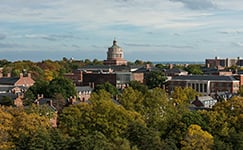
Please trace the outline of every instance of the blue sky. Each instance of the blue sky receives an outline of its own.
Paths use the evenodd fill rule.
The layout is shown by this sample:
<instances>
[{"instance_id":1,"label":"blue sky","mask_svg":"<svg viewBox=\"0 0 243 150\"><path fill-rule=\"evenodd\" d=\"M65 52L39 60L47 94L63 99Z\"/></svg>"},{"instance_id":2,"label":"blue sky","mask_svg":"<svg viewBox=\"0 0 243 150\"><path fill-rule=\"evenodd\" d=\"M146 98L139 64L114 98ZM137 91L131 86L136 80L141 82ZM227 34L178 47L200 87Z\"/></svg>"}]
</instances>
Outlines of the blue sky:
<instances>
[{"instance_id":1,"label":"blue sky","mask_svg":"<svg viewBox=\"0 0 243 150\"><path fill-rule=\"evenodd\" d=\"M78 59L97 59L102 60L106 59L106 54L107 48L111 46L114 38L118 41L118 45L122 47L124 51L125 59L132 61L138 60L153 61L204 61L205 58L213 58L216 56L223 58L234 58L243 56L243 0L88 0L6 0L1 0L0 9L0 59L7 59L12 61L19 60L29 60L38 61L48 59L59 60L64 57Z\"/></svg>"}]
</instances>

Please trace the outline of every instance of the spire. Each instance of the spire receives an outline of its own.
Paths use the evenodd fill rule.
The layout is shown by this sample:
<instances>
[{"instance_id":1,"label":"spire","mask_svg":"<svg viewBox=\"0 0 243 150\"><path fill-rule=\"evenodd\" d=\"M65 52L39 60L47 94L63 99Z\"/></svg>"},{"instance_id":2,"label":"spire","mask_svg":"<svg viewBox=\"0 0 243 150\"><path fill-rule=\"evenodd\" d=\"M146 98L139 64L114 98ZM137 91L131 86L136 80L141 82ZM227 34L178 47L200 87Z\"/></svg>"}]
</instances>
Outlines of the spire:
<instances>
[{"instance_id":1,"label":"spire","mask_svg":"<svg viewBox=\"0 0 243 150\"><path fill-rule=\"evenodd\" d=\"M115 38L114 36L113 45L117 45L116 37Z\"/></svg>"}]
</instances>

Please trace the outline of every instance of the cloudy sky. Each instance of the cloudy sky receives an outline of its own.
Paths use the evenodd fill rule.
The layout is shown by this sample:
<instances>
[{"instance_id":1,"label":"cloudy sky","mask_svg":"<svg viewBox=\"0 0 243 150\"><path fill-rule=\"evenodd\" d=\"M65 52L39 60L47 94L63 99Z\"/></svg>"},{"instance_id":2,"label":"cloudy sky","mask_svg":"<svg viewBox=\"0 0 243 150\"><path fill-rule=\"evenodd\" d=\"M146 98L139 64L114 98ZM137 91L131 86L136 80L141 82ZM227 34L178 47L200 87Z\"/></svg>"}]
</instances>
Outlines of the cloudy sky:
<instances>
[{"instance_id":1,"label":"cloudy sky","mask_svg":"<svg viewBox=\"0 0 243 150\"><path fill-rule=\"evenodd\" d=\"M102 60L106 59L106 52L108 47L112 45L114 38L118 41L118 45L122 47L124 51L126 59L130 61L138 60L161 61L204 61L205 58L213 58L216 56L223 58L234 58L243 56L243 0L1 0L0 9L0 59L17 60L26 59L36 61L47 59L61 60L64 57L78 59L97 59Z\"/></svg>"}]
</instances>

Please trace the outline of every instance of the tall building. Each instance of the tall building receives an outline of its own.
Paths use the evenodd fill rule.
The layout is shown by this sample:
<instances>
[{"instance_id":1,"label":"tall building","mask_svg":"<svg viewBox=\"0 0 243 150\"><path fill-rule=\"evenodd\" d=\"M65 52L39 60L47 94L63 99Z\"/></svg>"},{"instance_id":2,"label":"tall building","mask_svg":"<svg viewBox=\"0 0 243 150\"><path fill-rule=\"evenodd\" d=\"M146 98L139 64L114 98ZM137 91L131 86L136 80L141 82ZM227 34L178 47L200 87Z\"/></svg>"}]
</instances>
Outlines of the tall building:
<instances>
[{"instance_id":1,"label":"tall building","mask_svg":"<svg viewBox=\"0 0 243 150\"><path fill-rule=\"evenodd\" d=\"M216 59L207 59L205 60L205 64L207 68L215 68L222 69L226 67L238 66L241 67L243 66L243 59L242 59L239 57L238 56L235 60L234 58L232 59L227 58L225 59L217 57L214 58Z\"/></svg>"},{"instance_id":2,"label":"tall building","mask_svg":"<svg viewBox=\"0 0 243 150\"><path fill-rule=\"evenodd\" d=\"M117 41L115 40L114 39L113 44L112 46L108 48L107 55L107 60L104 60L104 64L107 65L127 65L127 61L123 58L123 54L124 56L122 48L117 45Z\"/></svg>"}]
</instances>

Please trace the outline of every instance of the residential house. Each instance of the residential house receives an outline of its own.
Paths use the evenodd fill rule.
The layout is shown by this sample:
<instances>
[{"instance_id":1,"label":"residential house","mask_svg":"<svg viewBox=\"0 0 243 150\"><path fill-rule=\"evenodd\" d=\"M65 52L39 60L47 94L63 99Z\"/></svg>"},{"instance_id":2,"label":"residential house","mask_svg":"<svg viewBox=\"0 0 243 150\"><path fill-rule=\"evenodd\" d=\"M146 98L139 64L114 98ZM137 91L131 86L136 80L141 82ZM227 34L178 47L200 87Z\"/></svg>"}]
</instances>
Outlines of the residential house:
<instances>
[{"instance_id":1,"label":"residential house","mask_svg":"<svg viewBox=\"0 0 243 150\"><path fill-rule=\"evenodd\" d=\"M52 99L48 98L44 98L44 95L42 94L40 95L38 95L36 101L35 99L35 104L36 102L37 106L42 107L40 106L46 105L48 109L47 111L46 109L46 114L42 114L48 116L50 119L50 123L52 127L57 127L57 114L58 114L57 110L54 106L52 102Z\"/></svg>"},{"instance_id":2,"label":"residential house","mask_svg":"<svg viewBox=\"0 0 243 150\"><path fill-rule=\"evenodd\" d=\"M5 85L13 86L18 87L28 87L32 86L35 82L31 77L31 74L29 73L28 72L27 76L24 76L22 72L19 77L10 77L9 75L6 77L1 77L0 80L0 86Z\"/></svg>"},{"instance_id":3,"label":"residential house","mask_svg":"<svg viewBox=\"0 0 243 150\"><path fill-rule=\"evenodd\" d=\"M197 96L196 99L191 103L198 108L207 108L205 109L212 108L217 102L218 101L210 96Z\"/></svg>"},{"instance_id":4,"label":"residential house","mask_svg":"<svg viewBox=\"0 0 243 150\"><path fill-rule=\"evenodd\" d=\"M4 103L6 103L6 99L10 100L11 101L13 102L7 102L9 105L10 103L17 107L22 107L23 105L23 101L24 95L19 93L16 94L12 93L0 93L0 104L5 105Z\"/></svg>"},{"instance_id":5,"label":"residential house","mask_svg":"<svg viewBox=\"0 0 243 150\"><path fill-rule=\"evenodd\" d=\"M93 88L89 86L80 86L76 87L76 88L78 95L78 99L82 102L84 102L88 101L90 97L93 90Z\"/></svg>"}]
</instances>

